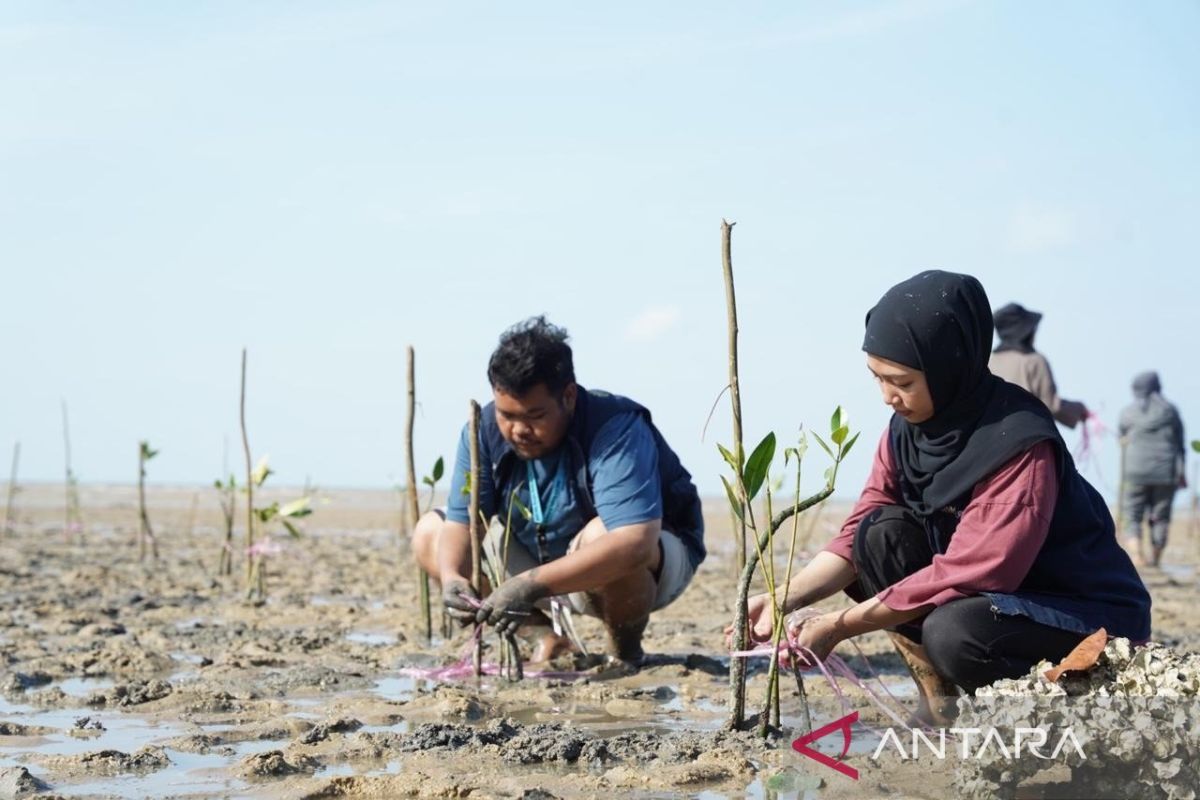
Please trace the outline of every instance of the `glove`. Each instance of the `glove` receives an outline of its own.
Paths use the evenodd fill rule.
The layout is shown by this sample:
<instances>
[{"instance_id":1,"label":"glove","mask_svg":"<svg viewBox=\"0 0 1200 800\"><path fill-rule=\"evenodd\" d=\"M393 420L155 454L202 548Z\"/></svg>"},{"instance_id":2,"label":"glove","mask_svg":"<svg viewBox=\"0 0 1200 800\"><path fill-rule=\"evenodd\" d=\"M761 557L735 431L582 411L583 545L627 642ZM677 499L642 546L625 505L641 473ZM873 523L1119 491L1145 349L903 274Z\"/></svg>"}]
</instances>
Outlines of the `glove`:
<instances>
[{"instance_id":1,"label":"glove","mask_svg":"<svg viewBox=\"0 0 1200 800\"><path fill-rule=\"evenodd\" d=\"M502 583L483 603L476 612L474 618L477 623L487 623L493 625L501 635L514 635L518 628L527 621L533 612L535 602L549 595L546 588L534 581L518 575Z\"/></svg>"},{"instance_id":2,"label":"glove","mask_svg":"<svg viewBox=\"0 0 1200 800\"><path fill-rule=\"evenodd\" d=\"M444 582L443 587L442 598L448 614L464 627L475 621L477 611L479 608L478 595L466 579L459 578Z\"/></svg>"}]
</instances>

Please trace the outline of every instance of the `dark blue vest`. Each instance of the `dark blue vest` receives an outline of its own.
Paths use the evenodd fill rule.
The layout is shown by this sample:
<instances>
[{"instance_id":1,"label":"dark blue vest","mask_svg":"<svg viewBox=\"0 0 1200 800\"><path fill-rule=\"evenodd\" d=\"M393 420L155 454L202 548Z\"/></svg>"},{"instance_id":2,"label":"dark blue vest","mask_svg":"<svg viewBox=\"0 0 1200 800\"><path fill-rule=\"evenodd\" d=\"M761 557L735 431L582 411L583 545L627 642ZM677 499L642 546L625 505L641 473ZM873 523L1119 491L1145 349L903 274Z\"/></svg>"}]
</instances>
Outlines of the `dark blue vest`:
<instances>
[{"instance_id":1,"label":"dark blue vest","mask_svg":"<svg viewBox=\"0 0 1200 800\"><path fill-rule=\"evenodd\" d=\"M595 434L617 414L636 412L641 414L652 432L658 453L658 466L663 506L662 528L677 535L686 545L693 570L701 563L707 554L703 539L703 521L700 498L688 472L652 422L650 412L643 406L625 397L579 387L575 409L565 441L563 457L569 459L567 465L578 501L590 508L589 518L595 516L592 479L588 472L588 457ZM480 436L485 458L490 461L497 498L509 498L523 479L523 471L516 469L519 458L502 435L496 422L494 403L490 403L482 410ZM502 499L500 507L509 502Z\"/></svg>"},{"instance_id":2,"label":"dark blue vest","mask_svg":"<svg viewBox=\"0 0 1200 800\"><path fill-rule=\"evenodd\" d=\"M1048 534L1023 582L1014 593L985 592L997 613L1023 616L1061 629L1088 634L1103 626L1109 635L1125 637L1138 642L1149 638L1151 622L1151 598L1130 558L1117 542L1113 519L1102 497L1080 473L1060 436L1053 441L1058 463L1058 494ZM959 517L970 500L969 494L954 505L932 515L926 525L935 553L945 553Z\"/></svg>"}]
</instances>

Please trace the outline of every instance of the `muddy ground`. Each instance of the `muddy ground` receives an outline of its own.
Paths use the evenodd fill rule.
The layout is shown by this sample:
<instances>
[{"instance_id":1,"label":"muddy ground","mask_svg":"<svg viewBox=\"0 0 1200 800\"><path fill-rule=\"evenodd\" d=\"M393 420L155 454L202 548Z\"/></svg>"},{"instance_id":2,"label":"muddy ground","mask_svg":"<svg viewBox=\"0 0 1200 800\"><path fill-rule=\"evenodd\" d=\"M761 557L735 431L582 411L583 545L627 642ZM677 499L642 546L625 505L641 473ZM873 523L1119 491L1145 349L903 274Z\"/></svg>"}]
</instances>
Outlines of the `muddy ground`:
<instances>
[{"instance_id":1,"label":"muddy ground","mask_svg":"<svg viewBox=\"0 0 1200 800\"><path fill-rule=\"evenodd\" d=\"M595 665L577 679L432 683L405 675L404 668L440 666L458 659L467 635L424 642L414 573L397 533L400 500L394 491L321 491L304 537L270 558L267 603L245 602L240 559L232 579L215 576L222 536L214 490L154 488L148 496L163 555L160 564L137 561L135 491L128 487L83 487L84 534L64 534L61 486L26 486L20 494L17 531L0 540L0 797L524 797L952 797L953 762L872 762L876 729L889 723L860 690L848 686L844 708L820 675L807 678L817 726L858 709L866 726L856 728L848 762L861 772L856 781L794 752L791 730L769 739L724 732L728 666L721 629L731 617L734 590L728 517L714 502L710 519L710 557L685 595L653 618L645 643L652 662L635 675L615 675ZM1197 549L1184 518L1175 525L1167 569L1144 573L1155 599L1154 638L1194 653L1200 649L1200 619L1195 614ZM860 674L876 673L900 702L911 704L915 689L882 633L860 638L864 656L848 659ZM829 536L846 509L829 507L812 528L812 548ZM784 684L784 726L799 727L795 682ZM579 631L592 650L604 647L599 625L583 619ZM748 691L752 706L760 705L766 678L756 662ZM836 741L825 739L819 749L837 753ZM1028 796L1046 795L1034 784Z\"/></svg>"}]
</instances>

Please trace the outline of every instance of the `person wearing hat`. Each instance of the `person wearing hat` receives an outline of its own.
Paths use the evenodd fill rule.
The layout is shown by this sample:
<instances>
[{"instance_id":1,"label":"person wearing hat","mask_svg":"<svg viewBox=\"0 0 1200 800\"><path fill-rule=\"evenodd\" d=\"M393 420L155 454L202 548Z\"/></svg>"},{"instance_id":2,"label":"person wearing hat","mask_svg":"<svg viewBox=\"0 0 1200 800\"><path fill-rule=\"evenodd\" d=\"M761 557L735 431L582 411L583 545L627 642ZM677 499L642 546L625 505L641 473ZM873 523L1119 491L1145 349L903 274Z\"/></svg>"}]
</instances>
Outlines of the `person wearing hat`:
<instances>
[{"instance_id":1,"label":"person wearing hat","mask_svg":"<svg viewBox=\"0 0 1200 800\"><path fill-rule=\"evenodd\" d=\"M1089 415L1087 409L1082 402L1064 399L1059 396L1050 365L1044 355L1034 349L1033 341L1042 317L1041 313L1029 310L1016 303L1011 303L995 311L994 323L999 342L990 358L989 367L992 374L1029 391L1049 408L1056 421L1072 428Z\"/></svg>"},{"instance_id":2,"label":"person wearing hat","mask_svg":"<svg viewBox=\"0 0 1200 800\"><path fill-rule=\"evenodd\" d=\"M1186 485L1184 433L1182 422L1176 407L1162 396L1159 375L1150 370L1136 376L1131 384L1135 402L1123 409L1119 423L1119 434L1126 443L1122 482L1124 493L1124 533L1127 548L1136 563L1140 565L1144 562L1141 552L1141 532L1143 517L1148 516L1151 544L1150 566L1158 566L1167 541L1173 500L1176 490Z\"/></svg>"}]
</instances>

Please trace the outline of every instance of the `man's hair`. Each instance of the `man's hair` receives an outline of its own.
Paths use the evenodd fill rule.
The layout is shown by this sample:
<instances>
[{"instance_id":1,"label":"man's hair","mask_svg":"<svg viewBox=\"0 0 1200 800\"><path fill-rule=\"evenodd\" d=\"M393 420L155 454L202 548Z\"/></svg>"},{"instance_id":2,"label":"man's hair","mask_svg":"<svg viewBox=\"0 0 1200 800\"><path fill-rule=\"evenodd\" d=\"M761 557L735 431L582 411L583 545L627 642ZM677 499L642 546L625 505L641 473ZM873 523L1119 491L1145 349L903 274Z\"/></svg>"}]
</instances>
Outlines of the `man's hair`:
<instances>
[{"instance_id":1,"label":"man's hair","mask_svg":"<svg viewBox=\"0 0 1200 800\"><path fill-rule=\"evenodd\" d=\"M571 349L567 342L567 330L549 323L542 315L527 319L509 328L501 335L499 344L489 360L488 377L492 387L512 396L522 396L539 384L545 384L551 394L560 398L564 389L575 380Z\"/></svg>"}]
</instances>

